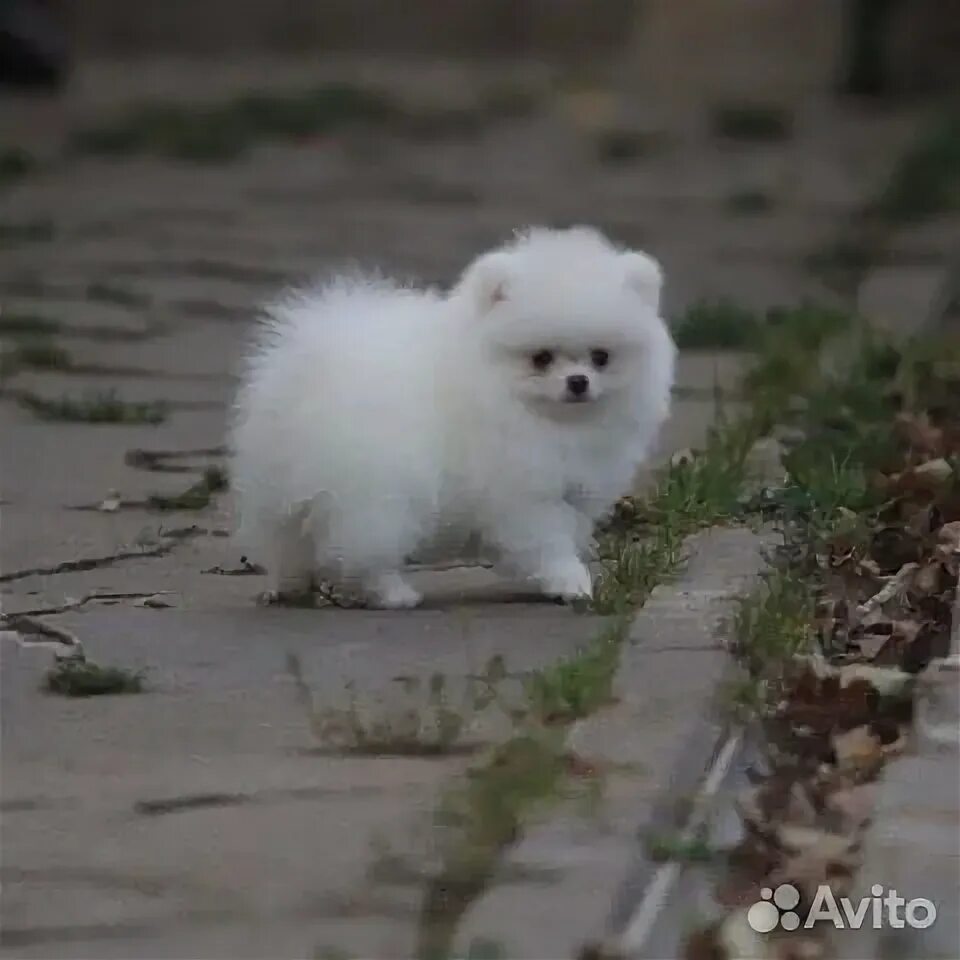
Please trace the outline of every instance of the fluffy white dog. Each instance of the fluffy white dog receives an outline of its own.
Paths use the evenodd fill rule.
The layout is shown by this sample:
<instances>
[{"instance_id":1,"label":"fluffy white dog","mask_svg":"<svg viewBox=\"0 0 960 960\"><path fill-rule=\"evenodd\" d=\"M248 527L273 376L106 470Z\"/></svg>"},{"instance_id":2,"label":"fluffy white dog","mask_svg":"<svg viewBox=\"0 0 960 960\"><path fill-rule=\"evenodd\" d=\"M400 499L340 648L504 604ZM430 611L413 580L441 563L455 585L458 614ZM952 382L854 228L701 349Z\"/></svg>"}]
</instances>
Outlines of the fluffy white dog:
<instances>
[{"instance_id":1,"label":"fluffy white dog","mask_svg":"<svg viewBox=\"0 0 960 960\"><path fill-rule=\"evenodd\" d=\"M441 542L453 549L474 536L507 571L537 581L545 593L567 599L591 596L591 579L587 564L595 524L630 487L668 412L676 350L658 311L662 279L659 265L643 253L619 250L593 229L529 229L505 246L476 259L449 293L412 289L376 276L341 276L313 290L293 294L272 307L255 345L236 404L232 440L243 539L268 562L279 595L309 590L313 577L358 581L372 604L389 608L414 607L422 597L402 578L403 559L419 548Z\"/></svg>"}]
</instances>

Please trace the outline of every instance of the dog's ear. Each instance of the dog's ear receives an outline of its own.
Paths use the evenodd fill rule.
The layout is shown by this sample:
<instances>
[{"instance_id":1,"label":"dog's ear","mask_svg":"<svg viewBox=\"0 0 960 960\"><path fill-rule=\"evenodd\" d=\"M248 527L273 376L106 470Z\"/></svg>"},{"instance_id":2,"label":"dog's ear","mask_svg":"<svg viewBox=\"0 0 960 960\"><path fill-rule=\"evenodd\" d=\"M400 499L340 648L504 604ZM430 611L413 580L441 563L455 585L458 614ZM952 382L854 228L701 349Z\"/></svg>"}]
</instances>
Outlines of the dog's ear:
<instances>
[{"instance_id":1,"label":"dog's ear","mask_svg":"<svg viewBox=\"0 0 960 960\"><path fill-rule=\"evenodd\" d=\"M511 275L509 257L500 251L484 255L477 260L466 270L460 285L474 301L480 313L485 314L497 304L508 299L510 275Z\"/></svg>"},{"instance_id":2,"label":"dog's ear","mask_svg":"<svg viewBox=\"0 0 960 960\"><path fill-rule=\"evenodd\" d=\"M663 274L659 262L643 253L632 251L621 255L626 271L626 281L629 287L642 297L645 303L655 312L659 312L660 298L663 282Z\"/></svg>"}]
</instances>

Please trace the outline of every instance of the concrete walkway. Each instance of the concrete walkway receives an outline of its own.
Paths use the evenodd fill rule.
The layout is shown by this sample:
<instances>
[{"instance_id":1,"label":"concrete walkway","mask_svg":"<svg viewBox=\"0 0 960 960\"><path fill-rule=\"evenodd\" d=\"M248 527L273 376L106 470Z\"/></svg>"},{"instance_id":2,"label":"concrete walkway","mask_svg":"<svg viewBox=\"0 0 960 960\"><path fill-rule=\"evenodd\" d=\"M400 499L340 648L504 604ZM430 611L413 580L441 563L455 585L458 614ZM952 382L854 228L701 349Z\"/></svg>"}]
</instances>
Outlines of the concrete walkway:
<instances>
[{"instance_id":1,"label":"concrete walkway","mask_svg":"<svg viewBox=\"0 0 960 960\"><path fill-rule=\"evenodd\" d=\"M218 464L234 366L258 302L283 282L307 276L331 261L357 258L447 284L468 259L519 224L587 220L657 254L666 265L670 312L702 297L731 296L758 307L822 293L799 265L801 255L855 207L879 168L875 156L830 133L831 116L813 116L792 142L755 148L720 146L680 122L668 152L623 168L599 164L581 130L559 108L535 119L503 123L467 142L333 137L295 148L267 146L228 166L201 167L150 160L76 161L31 179L4 195L4 222L41 225L45 239L10 241L0 250L0 318L42 316L60 325L55 340L69 351L75 370L19 371L3 382L0 598L7 613L71 607L47 619L77 633L92 660L146 670L147 694L67 701L38 692L50 649L3 639L3 954L12 957L409 957L414 948L419 897L417 884L382 889L367 878L395 845L408 853L414 873L427 871L431 817L439 795L465 769L466 754L425 758L335 756L319 751L286 666L294 653L324 707L343 704L350 680L368 705L393 696L398 678L442 672L456 685L499 655L513 674L551 663L595 634L596 619L540 602L476 569L422 574L429 602L414 613L258 608L261 575L236 575L242 561L229 542L230 494L201 511L152 512L141 504L149 495L181 493L199 474L148 470L135 450L177 452L167 465L195 468ZM164 424L117 426L44 422L15 402L14 390L49 398L116 389L125 401L166 401L172 413ZM682 359L678 401L659 456L700 442L715 413L709 390L736 381L737 357L688 356ZM667 698L657 750L648 754L648 789L663 788L690 718L686 698ZM761 187L783 193L768 217L731 220L723 201L772 169L783 176ZM674 657L659 681L664 690L687 689L683 657ZM39 108L22 112L24 141L47 134ZM501 732L481 724L467 738L468 747L488 743ZM114 78L113 98L134 97L135 78ZM84 88L99 105L109 100L95 74ZM115 494L131 504L111 512L94 509ZM877 133L895 142L903 126L875 123ZM643 739L630 750L642 762Z\"/></svg>"}]
</instances>

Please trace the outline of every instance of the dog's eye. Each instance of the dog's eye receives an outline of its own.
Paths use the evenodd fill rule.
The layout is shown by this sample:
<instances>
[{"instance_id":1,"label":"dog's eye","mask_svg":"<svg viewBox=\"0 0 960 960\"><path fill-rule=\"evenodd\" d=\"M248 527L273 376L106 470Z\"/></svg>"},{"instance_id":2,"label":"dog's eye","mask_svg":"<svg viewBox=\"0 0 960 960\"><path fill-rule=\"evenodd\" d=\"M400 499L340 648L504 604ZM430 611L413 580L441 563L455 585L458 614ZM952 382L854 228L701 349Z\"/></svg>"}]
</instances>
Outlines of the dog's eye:
<instances>
[{"instance_id":1,"label":"dog's eye","mask_svg":"<svg viewBox=\"0 0 960 960\"><path fill-rule=\"evenodd\" d=\"M554 358L552 352L548 350L541 350L531 356L531 365L537 370L542 371L549 367Z\"/></svg>"},{"instance_id":2,"label":"dog's eye","mask_svg":"<svg viewBox=\"0 0 960 960\"><path fill-rule=\"evenodd\" d=\"M595 368L601 369L606 366L610 359L608 351L601 349L596 349L591 352L591 361Z\"/></svg>"}]
</instances>

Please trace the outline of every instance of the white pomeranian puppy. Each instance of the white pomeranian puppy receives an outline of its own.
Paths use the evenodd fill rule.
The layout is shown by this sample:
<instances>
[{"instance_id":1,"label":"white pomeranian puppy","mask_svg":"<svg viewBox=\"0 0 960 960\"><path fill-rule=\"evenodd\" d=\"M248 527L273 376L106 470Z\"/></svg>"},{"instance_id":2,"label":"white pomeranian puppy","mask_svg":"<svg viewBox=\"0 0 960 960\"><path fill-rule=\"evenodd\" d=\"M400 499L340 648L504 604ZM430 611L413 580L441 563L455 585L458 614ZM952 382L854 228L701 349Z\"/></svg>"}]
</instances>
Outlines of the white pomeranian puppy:
<instances>
[{"instance_id":1,"label":"white pomeranian puppy","mask_svg":"<svg viewBox=\"0 0 960 960\"><path fill-rule=\"evenodd\" d=\"M486 553L512 574L535 580L546 594L571 600L592 595L588 560L595 524L630 487L668 412L676 350L658 310L662 279L659 265L643 253L619 250L592 228L531 229L472 263L450 293L413 289L375 276L341 276L315 289L291 295L272 307L255 345L236 404L232 436L241 538L268 563L279 595L309 590L313 578L358 582L372 604L387 608L414 607L422 598L400 573L407 556L438 541L452 548L478 537Z\"/></svg>"}]
</instances>

